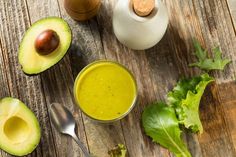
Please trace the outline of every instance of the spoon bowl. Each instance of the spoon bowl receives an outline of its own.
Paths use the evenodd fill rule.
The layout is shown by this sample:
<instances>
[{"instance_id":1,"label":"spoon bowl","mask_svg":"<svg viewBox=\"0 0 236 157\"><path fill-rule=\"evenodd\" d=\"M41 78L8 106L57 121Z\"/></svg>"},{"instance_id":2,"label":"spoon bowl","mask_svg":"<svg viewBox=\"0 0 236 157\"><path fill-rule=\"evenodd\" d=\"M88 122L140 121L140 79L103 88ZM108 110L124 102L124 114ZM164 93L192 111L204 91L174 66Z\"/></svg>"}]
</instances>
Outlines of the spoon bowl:
<instances>
[{"instance_id":1,"label":"spoon bowl","mask_svg":"<svg viewBox=\"0 0 236 157\"><path fill-rule=\"evenodd\" d=\"M64 134L71 134L71 131L74 132L75 126L75 122L74 118L68 109L58 103L52 103L50 107L50 117L54 117L50 120L52 120L52 122L58 131L59 131Z\"/></svg>"},{"instance_id":2,"label":"spoon bowl","mask_svg":"<svg viewBox=\"0 0 236 157\"><path fill-rule=\"evenodd\" d=\"M50 118L53 124L58 131L64 134L70 135L77 143L79 145L85 156L86 157L91 157L91 156L84 145L80 140L75 133L75 129L76 125L75 120L73 116L69 110L65 107L62 105L58 103L52 103L50 106L49 112Z\"/></svg>"}]
</instances>

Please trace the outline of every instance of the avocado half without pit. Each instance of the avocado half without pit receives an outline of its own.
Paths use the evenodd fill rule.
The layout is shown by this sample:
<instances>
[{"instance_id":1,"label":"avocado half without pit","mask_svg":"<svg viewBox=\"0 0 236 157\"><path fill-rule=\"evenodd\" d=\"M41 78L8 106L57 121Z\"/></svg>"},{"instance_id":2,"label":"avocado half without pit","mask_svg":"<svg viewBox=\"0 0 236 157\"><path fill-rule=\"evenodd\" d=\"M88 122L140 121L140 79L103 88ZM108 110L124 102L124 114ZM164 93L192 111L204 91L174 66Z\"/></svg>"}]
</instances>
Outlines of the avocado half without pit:
<instances>
[{"instance_id":1,"label":"avocado half without pit","mask_svg":"<svg viewBox=\"0 0 236 157\"><path fill-rule=\"evenodd\" d=\"M17 156L22 156L26 155L30 153L36 148L40 141L41 134L40 131L40 127L39 123L37 119L33 113L24 103L17 99L8 97L0 100L0 149L4 150L10 154Z\"/></svg>"},{"instance_id":2,"label":"avocado half without pit","mask_svg":"<svg viewBox=\"0 0 236 157\"><path fill-rule=\"evenodd\" d=\"M62 19L58 17L47 17L36 22L27 30L20 44L18 58L23 70L26 74L37 74L46 70L61 60L66 53L70 46L72 37L71 31L69 25Z\"/></svg>"}]
</instances>

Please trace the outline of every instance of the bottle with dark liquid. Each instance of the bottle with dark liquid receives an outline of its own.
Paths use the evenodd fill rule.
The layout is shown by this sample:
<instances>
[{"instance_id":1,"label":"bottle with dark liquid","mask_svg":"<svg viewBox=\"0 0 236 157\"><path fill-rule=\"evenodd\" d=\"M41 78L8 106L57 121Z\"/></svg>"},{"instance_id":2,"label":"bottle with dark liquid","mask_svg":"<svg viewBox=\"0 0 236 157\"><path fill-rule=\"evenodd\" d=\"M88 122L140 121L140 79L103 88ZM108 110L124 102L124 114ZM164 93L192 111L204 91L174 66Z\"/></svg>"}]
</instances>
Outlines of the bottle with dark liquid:
<instances>
[{"instance_id":1,"label":"bottle with dark liquid","mask_svg":"<svg viewBox=\"0 0 236 157\"><path fill-rule=\"evenodd\" d=\"M80 21L88 20L89 19L96 15L99 9L101 4L101 0L64 0L64 6L68 14L74 19Z\"/></svg>"}]
</instances>

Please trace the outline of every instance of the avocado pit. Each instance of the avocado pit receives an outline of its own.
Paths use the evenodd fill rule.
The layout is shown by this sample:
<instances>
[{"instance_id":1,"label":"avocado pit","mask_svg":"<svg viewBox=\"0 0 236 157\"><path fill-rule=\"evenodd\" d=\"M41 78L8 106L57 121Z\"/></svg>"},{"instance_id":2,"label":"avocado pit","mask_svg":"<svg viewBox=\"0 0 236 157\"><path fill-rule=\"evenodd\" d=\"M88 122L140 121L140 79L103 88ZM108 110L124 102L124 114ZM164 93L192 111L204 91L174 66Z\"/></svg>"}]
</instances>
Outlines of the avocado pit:
<instances>
[{"instance_id":1,"label":"avocado pit","mask_svg":"<svg viewBox=\"0 0 236 157\"><path fill-rule=\"evenodd\" d=\"M55 31L50 29L48 29L40 33L37 37L35 41L35 48L38 54L39 53L41 55L47 55L53 52L58 46L60 41L59 37Z\"/></svg>"}]
</instances>

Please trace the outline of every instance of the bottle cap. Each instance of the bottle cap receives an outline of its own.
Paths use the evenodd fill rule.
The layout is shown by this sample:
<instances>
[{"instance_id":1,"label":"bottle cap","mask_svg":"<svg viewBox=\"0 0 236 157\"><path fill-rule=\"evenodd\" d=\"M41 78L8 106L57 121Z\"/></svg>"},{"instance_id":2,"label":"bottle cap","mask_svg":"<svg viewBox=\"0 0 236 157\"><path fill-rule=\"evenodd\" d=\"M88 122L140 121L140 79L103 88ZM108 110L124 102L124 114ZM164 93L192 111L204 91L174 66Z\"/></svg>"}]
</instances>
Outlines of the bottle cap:
<instances>
[{"instance_id":1,"label":"bottle cap","mask_svg":"<svg viewBox=\"0 0 236 157\"><path fill-rule=\"evenodd\" d=\"M134 8L135 13L139 16L147 16L151 13L155 6L155 0L132 0L133 10Z\"/></svg>"}]
</instances>

